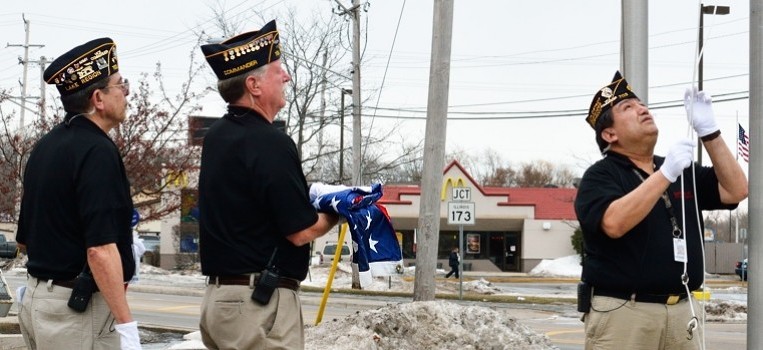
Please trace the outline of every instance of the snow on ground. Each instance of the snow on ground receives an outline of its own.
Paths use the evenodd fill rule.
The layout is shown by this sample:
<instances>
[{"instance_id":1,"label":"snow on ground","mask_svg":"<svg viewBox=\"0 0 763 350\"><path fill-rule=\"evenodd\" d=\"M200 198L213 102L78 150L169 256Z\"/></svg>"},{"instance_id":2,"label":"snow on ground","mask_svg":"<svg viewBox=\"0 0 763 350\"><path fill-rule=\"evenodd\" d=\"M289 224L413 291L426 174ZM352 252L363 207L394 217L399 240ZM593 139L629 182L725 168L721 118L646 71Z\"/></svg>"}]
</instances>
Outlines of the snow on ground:
<instances>
[{"instance_id":1,"label":"snow on ground","mask_svg":"<svg viewBox=\"0 0 763 350\"><path fill-rule=\"evenodd\" d=\"M582 267L580 264L580 259L579 255L573 255L569 256L549 260L547 259L542 260L539 264L528 273L528 275L533 276L556 277L580 277L582 272Z\"/></svg>"},{"instance_id":2,"label":"snow on ground","mask_svg":"<svg viewBox=\"0 0 763 350\"><path fill-rule=\"evenodd\" d=\"M482 306L465 306L445 301L439 301L405 303L359 312L341 319L326 321L317 326L305 325L306 349L364 350L371 349L552 349L552 345L545 335L537 333L498 311ZM551 260L544 260L528 274L539 278L550 277L564 277L579 278L581 270L579 256L569 256ZM747 322L747 308L744 302L713 300L706 303L706 322ZM404 292L413 292L415 269L409 266L402 274L386 278L375 278L373 284L366 290ZM508 290L503 290L484 278L475 279L467 278L464 284L464 292L483 294L516 295ZM329 266L312 266L308 277L302 284L308 286L325 287L329 274ZM351 289L351 270L348 264L339 264L331 286L336 289ZM437 270L436 293L458 293L458 278L444 279L445 270ZM187 336L188 341L172 346L172 350L203 349L197 332ZM746 288L736 286L723 289L727 293L747 293ZM144 268L142 272L149 281L153 272Z\"/></svg>"},{"instance_id":3,"label":"snow on ground","mask_svg":"<svg viewBox=\"0 0 763 350\"><path fill-rule=\"evenodd\" d=\"M457 349L461 350L480 349L516 349L520 350L541 349L556 349L547 337L532 330L500 312L479 306L464 306L444 301L423 301L392 305L379 309L362 311L339 320L323 322L318 326L305 328L306 349L353 349Z\"/></svg>"},{"instance_id":4,"label":"snow on ground","mask_svg":"<svg viewBox=\"0 0 763 350\"><path fill-rule=\"evenodd\" d=\"M320 326L306 326L306 349L364 350L369 349L548 349L553 347L545 335L536 333L523 325L498 311L482 306L469 306L438 300L439 301L405 303L359 312L341 319L323 322ZM169 271L142 264L138 284L203 289L205 280L198 270L182 271ZM718 300L714 299L706 303L706 321L711 322L747 322L747 302ZM564 277L579 278L581 269L578 256L569 256L551 260L544 260L528 274L541 279L545 277ZM411 267L405 269L402 275L375 278L373 284L366 290L404 292L412 293L415 269ZM476 294L516 295L510 291L500 288L484 278L466 277L463 291ZM329 266L312 266L308 277L302 285L320 287L325 286L329 275ZM458 294L458 278L444 279L445 271L439 268L436 274L436 293ZM340 264L332 283L332 289L351 289L351 271L349 265ZM186 342L173 345L166 349L204 349L197 331L185 336ZM6 269L6 274L25 275L26 271L22 264L15 264ZM716 290L728 293L747 294L747 288L735 286Z\"/></svg>"},{"instance_id":5,"label":"snow on ground","mask_svg":"<svg viewBox=\"0 0 763 350\"><path fill-rule=\"evenodd\" d=\"M377 277L373 279L373 283L363 290L376 291L403 292L412 293L414 286L415 267L408 267L404 269L403 274L386 277ZM330 270L330 266L326 265L324 266L311 266L309 275L302 283L303 286L310 286L324 288L328 280ZM475 280L468 278L464 280L463 290L481 294L499 294L502 290L496 287L490 282L483 278ZM339 263L330 287L333 289L350 289L352 284L351 268L349 264ZM448 279L437 279L436 288L436 293L448 293L452 294L458 291L458 279L452 277ZM436 273L436 277L444 277L446 271L439 269Z\"/></svg>"}]
</instances>

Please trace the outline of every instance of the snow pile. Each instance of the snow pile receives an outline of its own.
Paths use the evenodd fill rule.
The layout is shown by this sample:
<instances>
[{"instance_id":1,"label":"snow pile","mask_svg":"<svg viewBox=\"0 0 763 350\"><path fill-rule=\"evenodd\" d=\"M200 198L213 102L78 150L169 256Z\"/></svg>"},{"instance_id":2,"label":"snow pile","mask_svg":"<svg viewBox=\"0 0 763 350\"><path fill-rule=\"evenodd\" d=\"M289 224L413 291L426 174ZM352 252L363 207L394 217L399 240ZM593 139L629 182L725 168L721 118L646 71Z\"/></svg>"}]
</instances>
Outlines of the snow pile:
<instances>
[{"instance_id":1,"label":"snow pile","mask_svg":"<svg viewBox=\"0 0 763 350\"><path fill-rule=\"evenodd\" d=\"M728 300L712 300L706 303L705 302L706 321L711 322L747 322L747 304L743 302Z\"/></svg>"},{"instance_id":2,"label":"snow pile","mask_svg":"<svg viewBox=\"0 0 763 350\"><path fill-rule=\"evenodd\" d=\"M415 267L409 267L404 269L403 274L399 274L386 277L374 277L372 283L362 289L369 291L379 291L412 293L414 289ZM302 286L310 286L322 288L326 285L328 278L330 266L311 266L308 278L302 282ZM502 290L483 278L478 280L464 281L463 290L478 294L500 294ZM339 263L331 286L332 289L350 289L352 284L352 278L350 264ZM459 280L451 278L452 279L436 280L436 293L452 294L458 291L458 284Z\"/></svg>"},{"instance_id":3,"label":"snow pile","mask_svg":"<svg viewBox=\"0 0 763 350\"><path fill-rule=\"evenodd\" d=\"M461 350L480 349L515 349L519 350L556 349L545 335L537 333L502 313L485 307L475 306L464 306L444 301L427 301L393 305L373 310L362 311L339 320L327 321L315 327L305 327L306 349L359 349L363 350L390 349L457 349Z\"/></svg>"},{"instance_id":4,"label":"snow pile","mask_svg":"<svg viewBox=\"0 0 763 350\"><path fill-rule=\"evenodd\" d=\"M579 255L573 255L550 260L546 259L542 260L539 264L528 273L528 275L535 276L564 277L580 277L582 272L582 267L580 264L580 259Z\"/></svg>"},{"instance_id":5,"label":"snow pile","mask_svg":"<svg viewBox=\"0 0 763 350\"><path fill-rule=\"evenodd\" d=\"M483 278L479 278L481 279L463 283L463 291L468 291L479 294L487 294L485 295L500 294L502 291L502 289L494 285L489 281Z\"/></svg>"}]
</instances>

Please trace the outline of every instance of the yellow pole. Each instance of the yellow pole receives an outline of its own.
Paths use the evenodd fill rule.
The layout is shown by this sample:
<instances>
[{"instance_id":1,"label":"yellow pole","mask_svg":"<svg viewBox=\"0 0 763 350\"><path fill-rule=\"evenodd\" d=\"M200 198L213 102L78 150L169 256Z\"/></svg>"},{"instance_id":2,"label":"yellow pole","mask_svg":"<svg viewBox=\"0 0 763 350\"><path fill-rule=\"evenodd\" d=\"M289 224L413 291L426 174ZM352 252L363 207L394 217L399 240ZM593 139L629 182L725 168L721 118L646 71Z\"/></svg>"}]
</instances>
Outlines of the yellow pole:
<instances>
[{"instance_id":1,"label":"yellow pole","mask_svg":"<svg viewBox=\"0 0 763 350\"><path fill-rule=\"evenodd\" d=\"M345 236L348 228L348 223L343 223L340 228L339 237L331 268L329 274L323 294L322 298L316 318L316 326L321 322L323 314L333 280L338 263L340 259Z\"/></svg>"}]
</instances>

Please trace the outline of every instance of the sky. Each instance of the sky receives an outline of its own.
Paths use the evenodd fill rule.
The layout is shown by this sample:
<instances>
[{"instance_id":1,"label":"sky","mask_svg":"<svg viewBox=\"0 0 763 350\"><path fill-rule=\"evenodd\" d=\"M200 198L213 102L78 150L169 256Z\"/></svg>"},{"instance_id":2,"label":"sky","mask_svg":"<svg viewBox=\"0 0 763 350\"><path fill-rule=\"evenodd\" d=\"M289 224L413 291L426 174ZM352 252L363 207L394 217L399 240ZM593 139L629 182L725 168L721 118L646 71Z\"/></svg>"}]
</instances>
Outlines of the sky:
<instances>
[{"instance_id":1,"label":"sky","mask_svg":"<svg viewBox=\"0 0 763 350\"><path fill-rule=\"evenodd\" d=\"M449 99L450 118L447 126L446 149L479 156L492 149L511 165L542 160L570 167L578 174L600 157L591 128L583 121L594 93L609 82L619 66L620 2L609 0L566 1L543 0L527 1L485 0L477 1L455 1L454 10ZM212 8L225 8L230 16L245 22L244 30L256 30L263 24L261 18L280 18L286 9L294 8L298 16L335 16L336 0L226 0L102 1L97 3L78 1L31 0L4 3L0 13L0 41L13 45L24 44L23 14L30 23L30 44L44 44L43 48L30 48L30 60L60 55L71 47L100 36L109 36L117 42L122 75L135 78L142 72L152 73L156 63L161 61L168 89L177 92L188 68L188 53L197 50L196 33L214 31ZM361 18L363 32L362 99L368 98L363 114L377 116L363 118L363 125L386 129L398 124L404 140L416 141L424 138L431 46L433 1L384 0L366 2ZM672 101L678 107L653 110L661 134L655 152L662 155L681 138L691 136L681 102L684 91L695 82L699 0L649 1L649 105ZM749 1L732 1L729 16L705 15L704 89L717 101L747 96L749 65ZM735 153L737 120L748 130L749 110L746 98L714 104L715 112L725 140ZM0 86L18 95L22 69L17 58L23 55L23 48L11 46L0 49ZM216 116L224 109L217 95L204 100L202 114ZM31 65L28 74L29 95L39 95L39 66ZM537 118L539 111L560 112L565 117ZM337 72L350 72L348 63ZM210 69L206 82L215 81ZM58 97L51 86L47 95ZM349 0L339 0L347 7Z\"/></svg>"}]
</instances>

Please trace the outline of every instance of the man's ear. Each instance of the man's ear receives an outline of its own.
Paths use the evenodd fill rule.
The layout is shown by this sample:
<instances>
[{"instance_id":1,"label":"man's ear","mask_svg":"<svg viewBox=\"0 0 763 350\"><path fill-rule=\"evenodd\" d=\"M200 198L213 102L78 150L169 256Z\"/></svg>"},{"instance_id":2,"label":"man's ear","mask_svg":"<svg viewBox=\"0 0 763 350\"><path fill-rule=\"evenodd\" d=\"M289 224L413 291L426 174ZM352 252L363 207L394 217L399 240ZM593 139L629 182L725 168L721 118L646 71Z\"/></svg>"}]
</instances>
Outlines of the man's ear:
<instances>
[{"instance_id":1,"label":"man's ear","mask_svg":"<svg viewBox=\"0 0 763 350\"><path fill-rule=\"evenodd\" d=\"M601 132L601 136L603 140L611 144L618 140L618 136L613 128L606 128Z\"/></svg>"},{"instance_id":2,"label":"man's ear","mask_svg":"<svg viewBox=\"0 0 763 350\"><path fill-rule=\"evenodd\" d=\"M260 85L260 81L254 76L249 76L245 81L245 83L247 90L255 96L259 96L261 94Z\"/></svg>"},{"instance_id":3,"label":"man's ear","mask_svg":"<svg viewBox=\"0 0 763 350\"><path fill-rule=\"evenodd\" d=\"M93 93L90 98L91 106L96 110L102 110L104 107L103 91L100 89L96 89Z\"/></svg>"}]
</instances>

